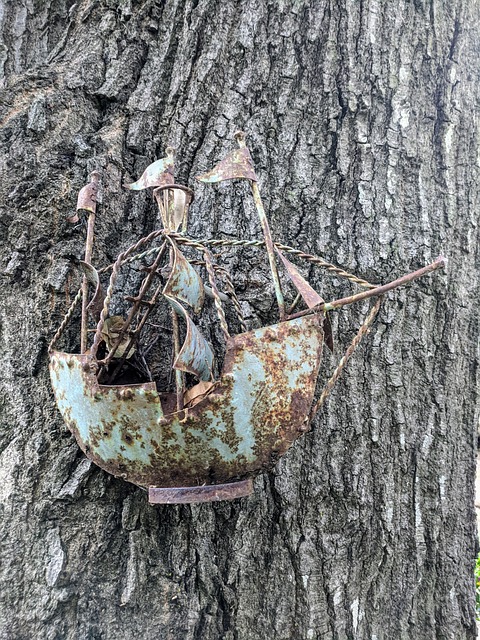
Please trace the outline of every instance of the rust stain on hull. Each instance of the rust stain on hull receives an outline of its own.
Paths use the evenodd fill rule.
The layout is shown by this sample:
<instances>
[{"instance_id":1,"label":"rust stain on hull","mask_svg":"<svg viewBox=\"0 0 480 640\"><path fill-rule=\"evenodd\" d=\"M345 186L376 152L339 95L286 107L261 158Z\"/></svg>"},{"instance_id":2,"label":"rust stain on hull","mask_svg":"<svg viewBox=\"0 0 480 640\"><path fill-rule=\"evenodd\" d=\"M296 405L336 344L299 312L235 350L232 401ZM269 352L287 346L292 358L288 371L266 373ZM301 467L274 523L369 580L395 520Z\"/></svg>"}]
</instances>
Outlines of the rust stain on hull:
<instances>
[{"instance_id":1,"label":"rust stain on hull","mask_svg":"<svg viewBox=\"0 0 480 640\"><path fill-rule=\"evenodd\" d=\"M93 356L52 352L50 364L51 378L58 406L66 423L86 456L107 472L144 487L191 487L205 484L212 485L246 478L264 469L271 468L278 459L303 432L305 418L311 406L321 359L323 314L293 320L235 336L229 340L222 375L210 393L194 406L179 412L167 412L171 402L167 394L158 394L154 383L124 386L97 384Z\"/></svg>"}]
</instances>

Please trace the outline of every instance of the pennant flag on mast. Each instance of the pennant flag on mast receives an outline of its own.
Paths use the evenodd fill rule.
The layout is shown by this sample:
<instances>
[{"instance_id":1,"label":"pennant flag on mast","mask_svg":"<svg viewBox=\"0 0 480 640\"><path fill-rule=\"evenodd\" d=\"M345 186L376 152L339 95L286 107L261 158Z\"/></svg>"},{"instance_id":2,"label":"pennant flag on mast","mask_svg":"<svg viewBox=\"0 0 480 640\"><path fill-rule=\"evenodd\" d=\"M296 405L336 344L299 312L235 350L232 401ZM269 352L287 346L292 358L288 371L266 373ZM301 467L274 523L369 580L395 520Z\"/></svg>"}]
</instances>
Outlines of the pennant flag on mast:
<instances>
[{"instance_id":1,"label":"pennant flag on mast","mask_svg":"<svg viewBox=\"0 0 480 640\"><path fill-rule=\"evenodd\" d=\"M303 277L295 266L281 253L279 249L275 247L275 249L281 260L292 282L307 306L310 309L324 303L325 301L309 284ZM333 350L333 334L331 324L329 317L325 313L325 319L323 325L325 343L332 352Z\"/></svg>"},{"instance_id":2,"label":"pennant flag on mast","mask_svg":"<svg viewBox=\"0 0 480 640\"><path fill-rule=\"evenodd\" d=\"M210 171L195 177L198 181L206 183L216 183L224 180L240 178L257 181L252 159L249 151L246 147L242 147L231 152Z\"/></svg>"},{"instance_id":3,"label":"pennant flag on mast","mask_svg":"<svg viewBox=\"0 0 480 640\"><path fill-rule=\"evenodd\" d=\"M165 186L167 185L174 184L174 167L173 148L167 147L166 151L167 155L165 158L156 161L148 166L139 180L133 183L123 185L126 189L133 190L142 190L151 187Z\"/></svg>"}]
</instances>

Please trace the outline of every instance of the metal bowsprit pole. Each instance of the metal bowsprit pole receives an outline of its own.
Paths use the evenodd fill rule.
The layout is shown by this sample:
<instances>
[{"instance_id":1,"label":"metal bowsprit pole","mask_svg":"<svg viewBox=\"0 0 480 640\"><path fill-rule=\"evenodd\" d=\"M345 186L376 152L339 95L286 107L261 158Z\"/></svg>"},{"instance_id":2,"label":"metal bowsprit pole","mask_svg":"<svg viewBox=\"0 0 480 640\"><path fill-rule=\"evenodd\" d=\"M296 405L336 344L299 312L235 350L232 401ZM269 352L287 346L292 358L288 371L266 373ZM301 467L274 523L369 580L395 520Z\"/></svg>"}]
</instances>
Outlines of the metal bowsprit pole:
<instances>
[{"instance_id":1,"label":"metal bowsprit pole","mask_svg":"<svg viewBox=\"0 0 480 640\"><path fill-rule=\"evenodd\" d=\"M446 267L448 260L444 256L439 256L431 263L422 268L401 277L391 282L351 296L327 302L303 311L298 312L289 316L290 319L302 317L316 311L329 311L338 309L344 306L358 302L373 297L381 296L390 291L398 287L402 286L431 272Z\"/></svg>"}]
</instances>

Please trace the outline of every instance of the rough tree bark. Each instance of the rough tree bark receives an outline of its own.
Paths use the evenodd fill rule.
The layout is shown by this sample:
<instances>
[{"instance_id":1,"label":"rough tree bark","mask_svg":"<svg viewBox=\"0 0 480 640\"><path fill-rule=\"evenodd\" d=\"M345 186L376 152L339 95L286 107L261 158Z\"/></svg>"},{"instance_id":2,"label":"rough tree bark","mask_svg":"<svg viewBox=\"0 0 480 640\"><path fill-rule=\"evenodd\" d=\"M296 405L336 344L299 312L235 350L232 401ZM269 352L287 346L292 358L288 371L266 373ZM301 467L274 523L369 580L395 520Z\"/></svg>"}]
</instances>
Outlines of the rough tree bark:
<instances>
[{"instance_id":1,"label":"rough tree bark","mask_svg":"<svg viewBox=\"0 0 480 640\"><path fill-rule=\"evenodd\" d=\"M175 638L188 640L459 639L475 637L473 567L476 545L474 502L475 437L478 402L478 148L479 4L474 0L362 0L301 0L289 1L150 0L0 0L2 94L1 113L1 345L2 357L0 455L1 550L0 559L0 638L117 640ZM388 296L375 327L314 425L272 472L256 479L254 496L230 504L150 507L144 492L91 466L83 457L56 410L48 381L46 345L67 306L68 256L82 253L81 233L65 222L91 169L103 170L103 206L99 207L94 262L102 266L155 225L155 208L146 195L134 196L121 190L122 178L133 179L170 144L178 148L178 179L193 186L193 176L210 167L235 145L231 136L238 127L247 131L275 238L325 257L379 283L424 265L442 252L449 257L449 269ZM190 227L191 234L260 237L260 229L239 184L217 189L197 186ZM334 316L338 357L367 311L366 304ZM237 282L264 283L267 264L240 256L230 264ZM327 299L349 291L341 282L310 273L317 287ZM253 319L274 319L259 293L248 299ZM323 377L334 362L326 355Z\"/></svg>"}]
</instances>

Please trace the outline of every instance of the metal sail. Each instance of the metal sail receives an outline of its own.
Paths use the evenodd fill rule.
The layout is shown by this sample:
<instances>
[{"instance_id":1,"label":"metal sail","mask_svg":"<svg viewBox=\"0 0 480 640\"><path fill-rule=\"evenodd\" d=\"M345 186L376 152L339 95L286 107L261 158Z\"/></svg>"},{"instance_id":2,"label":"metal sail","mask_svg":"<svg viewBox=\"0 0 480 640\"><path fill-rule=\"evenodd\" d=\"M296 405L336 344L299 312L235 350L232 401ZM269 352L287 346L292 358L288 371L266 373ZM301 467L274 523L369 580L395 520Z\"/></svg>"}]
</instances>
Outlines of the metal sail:
<instances>
[{"instance_id":1,"label":"metal sail","mask_svg":"<svg viewBox=\"0 0 480 640\"><path fill-rule=\"evenodd\" d=\"M105 295L102 288L97 270L90 264L84 261L78 261L77 266L85 276L89 284L93 286L95 291L93 296L86 308L94 320L98 322L102 308L104 303Z\"/></svg>"},{"instance_id":2,"label":"metal sail","mask_svg":"<svg viewBox=\"0 0 480 640\"><path fill-rule=\"evenodd\" d=\"M191 319L185 309L173 298L166 295L165 297L177 314L183 317L186 323L187 330L184 342L173 364L174 369L191 373L195 375L201 380L208 381L212 379L213 375L213 362L214 358L212 349Z\"/></svg>"},{"instance_id":3,"label":"metal sail","mask_svg":"<svg viewBox=\"0 0 480 640\"><path fill-rule=\"evenodd\" d=\"M307 306L310 309L326 302L311 286L300 273L296 267L283 255L279 249L275 247L276 252L280 258L290 279ZM327 314L323 324L325 344L333 351L333 334L330 320Z\"/></svg>"},{"instance_id":4,"label":"metal sail","mask_svg":"<svg viewBox=\"0 0 480 640\"><path fill-rule=\"evenodd\" d=\"M180 302L187 304L198 314L202 308L204 300L204 290L203 283L196 271L180 251L173 241L169 238L173 253L174 260L171 272L167 282L163 290L163 294L175 312L182 317L186 324L186 334L184 342L177 355L173 365L174 369L191 373L195 375L201 380L207 381L212 379L213 362L214 358L212 349L192 320L187 312Z\"/></svg>"},{"instance_id":5,"label":"metal sail","mask_svg":"<svg viewBox=\"0 0 480 640\"><path fill-rule=\"evenodd\" d=\"M174 165L173 148L167 147L166 151L167 155L165 158L156 161L148 166L142 175L140 179L133 183L123 185L126 189L133 190L142 190L151 187L166 186L174 183Z\"/></svg>"}]
</instances>

